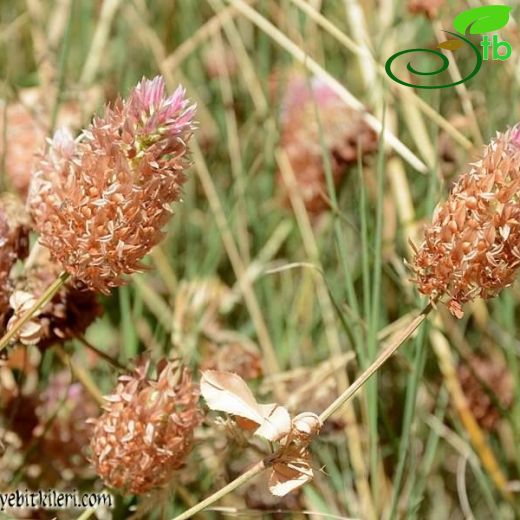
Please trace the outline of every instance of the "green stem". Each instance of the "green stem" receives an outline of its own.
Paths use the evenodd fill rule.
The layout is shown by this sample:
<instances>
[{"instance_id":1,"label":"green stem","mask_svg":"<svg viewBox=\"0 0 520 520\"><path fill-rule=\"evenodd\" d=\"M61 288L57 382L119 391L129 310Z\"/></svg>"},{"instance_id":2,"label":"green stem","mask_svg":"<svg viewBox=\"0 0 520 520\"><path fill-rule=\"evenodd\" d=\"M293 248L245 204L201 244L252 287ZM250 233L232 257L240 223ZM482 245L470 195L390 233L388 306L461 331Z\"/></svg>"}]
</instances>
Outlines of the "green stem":
<instances>
[{"instance_id":1,"label":"green stem","mask_svg":"<svg viewBox=\"0 0 520 520\"><path fill-rule=\"evenodd\" d=\"M53 283L42 295L28 312L19 319L6 333L0 340L0 352L8 346L14 338L15 339L23 327L34 315L38 311L44 307L64 285L70 276L67 272L62 272Z\"/></svg>"}]
</instances>

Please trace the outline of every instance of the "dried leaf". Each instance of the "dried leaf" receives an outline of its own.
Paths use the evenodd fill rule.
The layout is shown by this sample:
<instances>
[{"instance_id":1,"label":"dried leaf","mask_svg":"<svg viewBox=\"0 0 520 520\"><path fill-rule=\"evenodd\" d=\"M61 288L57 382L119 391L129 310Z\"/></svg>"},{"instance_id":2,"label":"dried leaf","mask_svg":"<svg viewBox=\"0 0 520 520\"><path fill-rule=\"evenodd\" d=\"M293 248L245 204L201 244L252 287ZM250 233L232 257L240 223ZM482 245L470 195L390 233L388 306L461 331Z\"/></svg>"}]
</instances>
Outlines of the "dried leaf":
<instances>
[{"instance_id":1,"label":"dried leaf","mask_svg":"<svg viewBox=\"0 0 520 520\"><path fill-rule=\"evenodd\" d=\"M276 441L286 436L291 431L291 419L287 410L282 406L275 404L270 404L266 405L259 405L263 416L264 420L260 427L255 431L255 435L259 436L271 441Z\"/></svg>"},{"instance_id":2,"label":"dried leaf","mask_svg":"<svg viewBox=\"0 0 520 520\"><path fill-rule=\"evenodd\" d=\"M246 383L237 375L230 372L211 370L203 371L200 384L201 393L210 408L213 410L225 412L248 419L259 425L263 422L263 417L258 403Z\"/></svg>"},{"instance_id":3,"label":"dried leaf","mask_svg":"<svg viewBox=\"0 0 520 520\"><path fill-rule=\"evenodd\" d=\"M249 431L257 430L259 425L255 422L245 418L238 416L236 416L235 420L237 424L240 428L244 430Z\"/></svg>"},{"instance_id":4,"label":"dried leaf","mask_svg":"<svg viewBox=\"0 0 520 520\"><path fill-rule=\"evenodd\" d=\"M269 479L269 489L272 494L276 496L284 496L302 486L313 478L313 472L310 463L310 455L307 449L303 449L290 446L283 456L283 459L274 463L272 472Z\"/></svg>"},{"instance_id":5,"label":"dried leaf","mask_svg":"<svg viewBox=\"0 0 520 520\"><path fill-rule=\"evenodd\" d=\"M306 437L310 439L318 434L322 426L322 422L317 414L310 412L304 412L293 418L292 424L295 431L301 436Z\"/></svg>"},{"instance_id":6,"label":"dried leaf","mask_svg":"<svg viewBox=\"0 0 520 520\"><path fill-rule=\"evenodd\" d=\"M226 412L246 420L238 421L238 424L248 430L252 429L252 425L248 421L252 421L257 427L255 434L271 441L276 441L287 435L291 428L291 421L288 411L282 406L275 404L268 404L262 405L258 403L247 385L239 375L230 372L211 370L207 370L202 373L200 384L201 393L211 410Z\"/></svg>"}]
</instances>

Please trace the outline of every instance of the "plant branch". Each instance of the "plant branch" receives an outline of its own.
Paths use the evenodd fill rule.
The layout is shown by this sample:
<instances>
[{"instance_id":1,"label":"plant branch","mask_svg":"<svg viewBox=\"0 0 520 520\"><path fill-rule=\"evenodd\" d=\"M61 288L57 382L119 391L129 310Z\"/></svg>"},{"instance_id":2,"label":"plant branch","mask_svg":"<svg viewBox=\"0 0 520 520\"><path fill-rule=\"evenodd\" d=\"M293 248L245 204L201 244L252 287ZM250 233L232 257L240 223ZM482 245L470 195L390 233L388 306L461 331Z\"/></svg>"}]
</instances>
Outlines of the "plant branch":
<instances>
[{"instance_id":1,"label":"plant branch","mask_svg":"<svg viewBox=\"0 0 520 520\"><path fill-rule=\"evenodd\" d=\"M88 349L106 361L115 368L120 370L124 372L128 372L128 369L116 359L96 347L89 342L84 336L81 335L77 337L78 341Z\"/></svg>"},{"instance_id":2,"label":"plant branch","mask_svg":"<svg viewBox=\"0 0 520 520\"><path fill-rule=\"evenodd\" d=\"M399 333L395 339L383 350L372 364L333 402L322 413L319 417L320 421L324 422L328 419L342 406L351 399L373 374L385 363L425 320L433 307L433 303L429 303L413 321ZM260 461L243 474L207 498L173 519L174 520L185 520L193 516L250 480L265 470L276 455L274 455Z\"/></svg>"}]
</instances>

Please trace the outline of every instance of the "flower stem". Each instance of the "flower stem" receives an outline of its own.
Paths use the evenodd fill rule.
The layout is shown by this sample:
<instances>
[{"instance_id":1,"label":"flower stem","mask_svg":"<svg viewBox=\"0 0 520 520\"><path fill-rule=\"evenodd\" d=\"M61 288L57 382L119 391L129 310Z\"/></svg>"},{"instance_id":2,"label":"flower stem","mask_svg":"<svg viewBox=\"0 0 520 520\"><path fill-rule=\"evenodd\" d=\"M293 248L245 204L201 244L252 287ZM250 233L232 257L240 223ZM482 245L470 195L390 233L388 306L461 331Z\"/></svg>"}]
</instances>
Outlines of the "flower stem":
<instances>
[{"instance_id":1,"label":"flower stem","mask_svg":"<svg viewBox=\"0 0 520 520\"><path fill-rule=\"evenodd\" d=\"M19 319L6 333L0 340L0 351L6 348L10 343L19 333L23 327L33 316L36 312L44 307L64 285L70 275L66 272L62 272L58 277L47 289L28 312Z\"/></svg>"},{"instance_id":2,"label":"flower stem","mask_svg":"<svg viewBox=\"0 0 520 520\"><path fill-rule=\"evenodd\" d=\"M378 356L375 360L345 391L322 412L319 417L323 423L328 419L342 406L351 399L373 374L385 363L412 334L426 318L429 313L432 309L432 305L430 302L423 310L408 326L401 331L394 341L389 344Z\"/></svg>"},{"instance_id":3,"label":"flower stem","mask_svg":"<svg viewBox=\"0 0 520 520\"><path fill-rule=\"evenodd\" d=\"M78 341L88 349L106 361L110 364L115 368L123 372L128 372L128 369L116 359L99 349L93 345L82 335L77 337Z\"/></svg>"},{"instance_id":4,"label":"flower stem","mask_svg":"<svg viewBox=\"0 0 520 520\"><path fill-rule=\"evenodd\" d=\"M53 348L64 365L69 368L74 376L83 386L88 393L93 397L100 407L106 403L100 391L90 375L88 371L84 370L81 366L74 363L60 344L56 344Z\"/></svg>"},{"instance_id":5,"label":"flower stem","mask_svg":"<svg viewBox=\"0 0 520 520\"><path fill-rule=\"evenodd\" d=\"M261 460L244 473L209 497L174 518L173 520L184 520L190 518L218 500L250 480L259 474L267 468L267 464L266 460Z\"/></svg>"}]
</instances>

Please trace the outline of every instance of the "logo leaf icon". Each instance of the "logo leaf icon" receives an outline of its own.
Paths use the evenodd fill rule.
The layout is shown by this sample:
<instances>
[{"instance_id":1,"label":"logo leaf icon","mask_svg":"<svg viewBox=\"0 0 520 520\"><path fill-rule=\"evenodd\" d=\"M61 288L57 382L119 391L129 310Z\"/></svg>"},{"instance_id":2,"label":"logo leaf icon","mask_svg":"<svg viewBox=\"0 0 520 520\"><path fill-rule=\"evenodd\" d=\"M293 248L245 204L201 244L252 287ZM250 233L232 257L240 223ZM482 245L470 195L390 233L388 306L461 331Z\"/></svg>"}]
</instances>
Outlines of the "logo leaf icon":
<instances>
[{"instance_id":1,"label":"logo leaf icon","mask_svg":"<svg viewBox=\"0 0 520 520\"><path fill-rule=\"evenodd\" d=\"M469 34L481 34L498 30L506 25L509 20L509 15L512 7L504 5L488 5L467 10L462 12L455 17L453 24L458 33L465 34L469 27Z\"/></svg>"},{"instance_id":2,"label":"logo leaf icon","mask_svg":"<svg viewBox=\"0 0 520 520\"><path fill-rule=\"evenodd\" d=\"M460 40L454 39L450 39L439 43L438 48L440 48L451 51L454 51L460 48L463 44L464 43Z\"/></svg>"}]
</instances>

